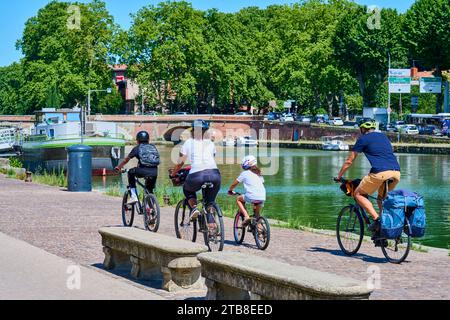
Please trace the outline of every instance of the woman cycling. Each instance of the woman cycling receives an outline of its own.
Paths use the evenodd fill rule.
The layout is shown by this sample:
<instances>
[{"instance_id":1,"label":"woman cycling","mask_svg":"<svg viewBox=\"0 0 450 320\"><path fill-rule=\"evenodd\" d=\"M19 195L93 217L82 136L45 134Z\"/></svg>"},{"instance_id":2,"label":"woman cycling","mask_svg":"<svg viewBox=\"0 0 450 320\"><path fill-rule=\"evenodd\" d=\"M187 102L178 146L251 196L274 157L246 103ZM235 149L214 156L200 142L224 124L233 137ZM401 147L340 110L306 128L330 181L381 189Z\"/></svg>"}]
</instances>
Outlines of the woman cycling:
<instances>
[{"instance_id":1,"label":"woman cycling","mask_svg":"<svg viewBox=\"0 0 450 320\"><path fill-rule=\"evenodd\" d=\"M215 146L211 139L206 135L210 125L204 120L195 120L192 126L192 138L186 141L181 149L178 163L173 171L172 176L175 176L180 170L188 159L192 167L184 184L183 191L191 211L190 217L191 221L195 221L198 217L200 213L197 207L197 197L196 193L201 190L202 186L206 183L212 183L214 187L205 189L205 202L208 204L214 203L221 187L221 175L215 160L216 150ZM212 216L208 214L208 221L210 228L215 228L215 223L211 220Z\"/></svg>"}]
</instances>

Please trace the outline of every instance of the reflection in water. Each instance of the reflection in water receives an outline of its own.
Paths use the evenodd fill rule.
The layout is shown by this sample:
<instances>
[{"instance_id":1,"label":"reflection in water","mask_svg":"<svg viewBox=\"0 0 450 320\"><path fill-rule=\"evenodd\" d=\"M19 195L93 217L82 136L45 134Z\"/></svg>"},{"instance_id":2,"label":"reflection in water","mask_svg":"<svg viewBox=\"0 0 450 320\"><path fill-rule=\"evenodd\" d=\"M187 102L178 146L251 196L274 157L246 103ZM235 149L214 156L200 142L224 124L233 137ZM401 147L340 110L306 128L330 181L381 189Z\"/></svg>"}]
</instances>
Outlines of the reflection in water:
<instances>
[{"instance_id":1,"label":"reflection in water","mask_svg":"<svg viewBox=\"0 0 450 320\"><path fill-rule=\"evenodd\" d=\"M310 225L315 228L334 229L338 212L344 206L353 200L341 193L338 185L332 182L332 178L336 175L347 156L347 152L333 152L287 149L280 149L279 154L275 153L269 157L271 162L278 161L280 170L274 175L265 175L268 200L264 211L267 216L283 220L296 219L303 225ZM450 156L438 155L430 155L398 154L399 160L402 170L402 180L398 188L410 189L419 193L425 197L428 219L427 236L420 242L426 245L437 246L447 248L450 244L450 222L449 218L450 208L450 183L449 174ZM229 186L240 173L240 160L248 153L256 154L255 150L249 150L229 148L218 148L220 168L223 179L223 190L218 202L224 201L226 192ZM178 148L172 152L172 148L158 147L161 153L162 162L158 184L168 182L167 171L174 165L171 159L171 153L178 155ZM361 178L369 172L370 165L364 156L359 156L354 164L347 174L347 178ZM123 175L123 181L118 177L109 177L106 181L101 178L95 178L95 189L106 189L109 185L119 183L125 187L127 178ZM268 167L263 165L263 172L270 173Z\"/></svg>"}]
</instances>

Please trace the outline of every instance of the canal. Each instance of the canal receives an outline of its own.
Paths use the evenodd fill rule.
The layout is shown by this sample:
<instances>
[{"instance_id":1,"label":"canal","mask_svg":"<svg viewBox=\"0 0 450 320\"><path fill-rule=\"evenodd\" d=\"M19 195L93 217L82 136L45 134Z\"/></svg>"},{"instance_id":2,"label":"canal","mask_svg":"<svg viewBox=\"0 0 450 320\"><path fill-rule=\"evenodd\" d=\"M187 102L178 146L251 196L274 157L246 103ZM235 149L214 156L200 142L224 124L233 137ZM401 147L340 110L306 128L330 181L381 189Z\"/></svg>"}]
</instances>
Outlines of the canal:
<instances>
[{"instance_id":1,"label":"canal","mask_svg":"<svg viewBox=\"0 0 450 320\"><path fill-rule=\"evenodd\" d=\"M263 156L265 177L268 200L264 209L264 213L267 217L314 228L334 230L337 216L341 208L346 205L352 200L344 195L337 184L332 182L332 177L336 176L348 152L334 152L291 149L280 149L276 152L269 153L269 157ZM440 155L398 154L399 159L402 170L402 180L398 188L413 190L424 196L428 221L427 234L425 238L415 241L425 245L444 248L450 247L450 156ZM229 186L239 174L241 170L235 159L241 159L243 150L218 148L218 159L223 178L222 192L218 200L220 204L230 206L232 199L225 195ZM162 159L160 170L159 185L168 183L167 172L175 160L179 148L159 147ZM362 178L370 169L370 165L364 156L360 156L346 176L351 179ZM109 177L105 179L99 178L94 178L94 189L105 190L109 185L119 184L123 189L126 185L126 177Z\"/></svg>"}]
</instances>

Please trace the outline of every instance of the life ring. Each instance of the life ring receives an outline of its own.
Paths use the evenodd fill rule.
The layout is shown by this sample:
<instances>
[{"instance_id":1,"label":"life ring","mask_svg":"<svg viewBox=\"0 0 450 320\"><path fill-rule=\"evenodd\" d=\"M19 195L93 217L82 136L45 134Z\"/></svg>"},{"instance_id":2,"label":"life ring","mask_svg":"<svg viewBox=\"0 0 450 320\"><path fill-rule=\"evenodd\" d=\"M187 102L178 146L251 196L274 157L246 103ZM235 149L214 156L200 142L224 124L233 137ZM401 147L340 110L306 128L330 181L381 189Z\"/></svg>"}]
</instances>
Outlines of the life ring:
<instances>
[{"instance_id":1,"label":"life ring","mask_svg":"<svg viewBox=\"0 0 450 320\"><path fill-rule=\"evenodd\" d=\"M112 147L111 150L111 158L115 160L120 160L121 156L121 148L119 147Z\"/></svg>"}]
</instances>

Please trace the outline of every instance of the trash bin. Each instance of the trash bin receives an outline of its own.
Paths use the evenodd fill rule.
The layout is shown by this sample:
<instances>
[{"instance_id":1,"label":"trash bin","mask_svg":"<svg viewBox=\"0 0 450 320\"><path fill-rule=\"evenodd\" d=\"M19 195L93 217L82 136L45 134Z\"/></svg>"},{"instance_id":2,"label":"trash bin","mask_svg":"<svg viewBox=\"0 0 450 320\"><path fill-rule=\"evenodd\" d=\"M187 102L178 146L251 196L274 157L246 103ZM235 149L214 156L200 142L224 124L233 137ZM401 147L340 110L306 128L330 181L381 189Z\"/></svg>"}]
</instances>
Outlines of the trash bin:
<instances>
[{"instance_id":1,"label":"trash bin","mask_svg":"<svg viewBox=\"0 0 450 320\"><path fill-rule=\"evenodd\" d=\"M92 192L92 148L88 146L82 145L75 145L67 148L68 154L68 191L73 192Z\"/></svg>"}]
</instances>

